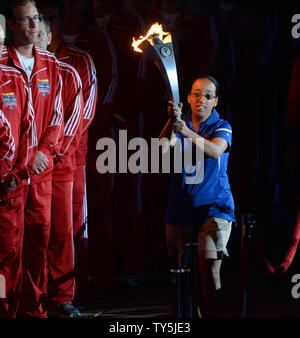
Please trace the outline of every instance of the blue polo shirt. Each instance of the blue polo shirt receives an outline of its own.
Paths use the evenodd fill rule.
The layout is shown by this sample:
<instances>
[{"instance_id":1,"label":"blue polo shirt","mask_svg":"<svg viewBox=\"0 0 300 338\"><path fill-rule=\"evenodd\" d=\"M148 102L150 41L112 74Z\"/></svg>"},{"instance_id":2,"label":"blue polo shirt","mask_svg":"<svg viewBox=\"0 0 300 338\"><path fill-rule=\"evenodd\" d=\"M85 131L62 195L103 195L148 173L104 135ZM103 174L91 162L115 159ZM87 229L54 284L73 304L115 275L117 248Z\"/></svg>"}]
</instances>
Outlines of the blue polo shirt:
<instances>
[{"instance_id":1,"label":"blue polo shirt","mask_svg":"<svg viewBox=\"0 0 300 338\"><path fill-rule=\"evenodd\" d=\"M234 202L229 183L227 173L227 168L232 139L232 130L231 125L222 119L214 108L212 112L206 121L200 125L199 130L195 131L190 118L190 114L184 119L188 127L199 135L208 140L218 137L224 138L228 144L226 151L216 160L205 155L200 159L195 156L196 148L181 135L176 133L178 141L171 155L172 163L168 201L166 217L166 223L185 226L199 226L209 217L219 217L230 221L235 222L234 209ZM187 162L182 161L180 173L174 169L174 153L183 155L192 146L193 158L192 165L196 169L193 174ZM195 177L195 183L191 179L187 184L187 178ZM197 174L199 179L196 179Z\"/></svg>"}]
</instances>

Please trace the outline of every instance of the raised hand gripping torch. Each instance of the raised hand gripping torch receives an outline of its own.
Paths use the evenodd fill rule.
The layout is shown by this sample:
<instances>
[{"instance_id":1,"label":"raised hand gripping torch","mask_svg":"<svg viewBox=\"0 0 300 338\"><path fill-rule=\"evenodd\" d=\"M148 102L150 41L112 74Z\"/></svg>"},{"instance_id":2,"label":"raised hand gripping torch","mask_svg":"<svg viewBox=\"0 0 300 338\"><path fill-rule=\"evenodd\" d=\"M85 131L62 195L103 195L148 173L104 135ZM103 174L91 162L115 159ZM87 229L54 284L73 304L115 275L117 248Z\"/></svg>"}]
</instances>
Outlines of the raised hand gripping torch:
<instances>
[{"instance_id":1,"label":"raised hand gripping torch","mask_svg":"<svg viewBox=\"0 0 300 338\"><path fill-rule=\"evenodd\" d=\"M137 40L133 39L133 46L135 51L139 52L143 52L152 59L160 71L166 83L170 93L170 95L173 99L174 103L177 104L180 102L178 81L175 57L173 47L171 34L163 31L162 26L158 23L156 23L151 26L145 37L141 37ZM170 144L172 147L176 143L177 139L173 131L170 140Z\"/></svg>"}]
</instances>

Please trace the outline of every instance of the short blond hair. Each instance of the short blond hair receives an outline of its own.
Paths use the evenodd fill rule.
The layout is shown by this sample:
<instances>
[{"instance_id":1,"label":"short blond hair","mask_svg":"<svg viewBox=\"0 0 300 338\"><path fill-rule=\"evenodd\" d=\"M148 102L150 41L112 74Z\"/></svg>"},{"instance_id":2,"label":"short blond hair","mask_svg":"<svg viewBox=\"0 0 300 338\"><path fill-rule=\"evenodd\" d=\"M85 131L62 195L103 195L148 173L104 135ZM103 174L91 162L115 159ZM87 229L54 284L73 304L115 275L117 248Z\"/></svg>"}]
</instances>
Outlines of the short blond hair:
<instances>
[{"instance_id":1,"label":"short blond hair","mask_svg":"<svg viewBox=\"0 0 300 338\"><path fill-rule=\"evenodd\" d=\"M30 3L31 3L36 7L37 7L36 2L33 0L11 0L7 3L6 10L5 14L7 19L8 20L14 20L14 10L15 8L20 6L24 6Z\"/></svg>"}]
</instances>

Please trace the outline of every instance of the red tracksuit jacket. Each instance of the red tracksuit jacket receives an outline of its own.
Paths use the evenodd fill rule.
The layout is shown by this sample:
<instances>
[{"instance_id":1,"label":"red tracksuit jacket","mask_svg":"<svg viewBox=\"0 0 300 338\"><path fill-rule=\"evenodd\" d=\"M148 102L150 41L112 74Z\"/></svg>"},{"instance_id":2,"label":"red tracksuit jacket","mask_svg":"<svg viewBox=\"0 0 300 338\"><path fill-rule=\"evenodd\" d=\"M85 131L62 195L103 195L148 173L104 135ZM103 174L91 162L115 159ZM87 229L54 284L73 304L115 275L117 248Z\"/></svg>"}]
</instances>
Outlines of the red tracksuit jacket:
<instances>
[{"instance_id":1,"label":"red tracksuit jacket","mask_svg":"<svg viewBox=\"0 0 300 338\"><path fill-rule=\"evenodd\" d=\"M82 84L83 99L84 101L83 115L82 138L78 147L76 151L76 165L86 165L87 143L87 131L94 117L97 103L98 91L98 86L96 74L96 71L93 60L89 54L77 48L68 46L63 41L56 55L57 59L62 62L66 63L74 67L78 73L80 77Z\"/></svg>"},{"instance_id":2,"label":"red tracksuit jacket","mask_svg":"<svg viewBox=\"0 0 300 338\"><path fill-rule=\"evenodd\" d=\"M95 145L94 138L97 142L100 137L103 137L103 131L110 130L113 123L113 119L112 110L118 91L119 82L118 77L117 55L110 37L105 31L86 25L81 28L80 33L73 45L86 52L92 56L95 65L97 74L99 74L97 79L98 83L98 88L102 88L98 92L98 99L95 116L90 130L89 128L89 142L94 149ZM93 141L90 141L92 137Z\"/></svg>"},{"instance_id":3,"label":"red tracksuit jacket","mask_svg":"<svg viewBox=\"0 0 300 338\"><path fill-rule=\"evenodd\" d=\"M52 181L73 181L73 172L76 168L75 152L80 142L82 133L83 121L83 103L82 84L79 76L76 70L68 64L59 61L61 68L61 72L63 84L62 95L62 99L64 107L64 136L61 148L59 154L57 154L54 160L54 165Z\"/></svg>"},{"instance_id":4,"label":"red tracksuit jacket","mask_svg":"<svg viewBox=\"0 0 300 338\"><path fill-rule=\"evenodd\" d=\"M35 59L34 67L29 80L21 65L14 46L10 43L7 47L4 48L0 63L8 65L18 69L23 75L23 77L29 88L29 98L32 103L33 109L32 135L30 148L39 150L46 154L49 160L48 168L39 175L32 175L32 183L42 182L50 180L53 167L53 156L59 152L63 136L63 110L61 93L62 87L62 81L60 73L60 67L56 58L49 52L35 46L33 48ZM35 157L35 152L31 151L31 157Z\"/></svg>"},{"instance_id":5,"label":"red tracksuit jacket","mask_svg":"<svg viewBox=\"0 0 300 338\"><path fill-rule=\"evenodd\" d=\"M28 98L28 88L21 73L17 69L0 64L0 182L8 173L13 173L18 181L23 178L27 178L27 168L29 157L29 145L31 141L32 133L31 127L33 116L32 107Z\"/></svg>"}]
</instances>

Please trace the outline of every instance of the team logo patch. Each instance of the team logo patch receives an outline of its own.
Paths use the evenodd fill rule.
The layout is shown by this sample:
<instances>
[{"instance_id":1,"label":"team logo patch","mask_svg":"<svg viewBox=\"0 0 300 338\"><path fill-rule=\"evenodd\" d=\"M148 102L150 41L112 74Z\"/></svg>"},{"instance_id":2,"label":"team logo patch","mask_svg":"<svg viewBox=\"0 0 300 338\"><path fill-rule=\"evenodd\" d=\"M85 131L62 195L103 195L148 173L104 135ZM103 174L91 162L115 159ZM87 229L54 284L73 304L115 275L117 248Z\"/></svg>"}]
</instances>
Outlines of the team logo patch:
<instances>
[{"instance_id":1,"label":"team logo patch","mask_svg":"<svg viewBox=\"0 0 300 338\"><path fill-rule=\"evenodd\" d=\"M51 86L48 79L41 80L43 79L38 79L38 83L37 86L41 95L46 96L48 93L49 95L50 89L51 91Z\"/></svg>"},{"instance_id":2,"label":"team logo patch","mask_svg":"<svg viewBox=\"0 0 300 338\"><path fill-rule=\"evenodd\" d=\"M2 101L4 104L4 108L12 109L16 108L17 104L17 96L16 98L15 93L11 92L13 93L2 93Z\"/></svg>"}]
</instances>

